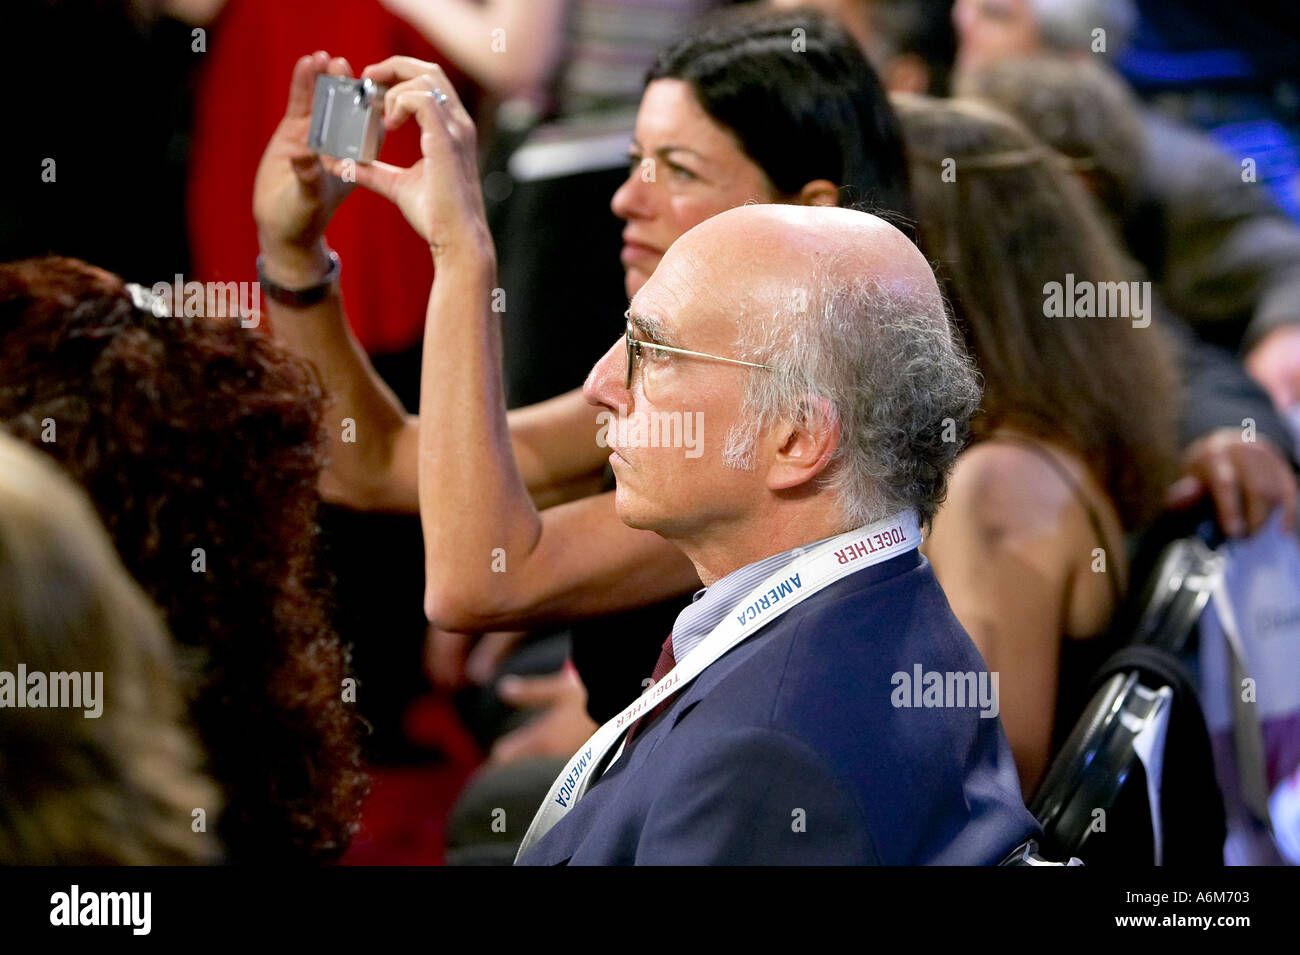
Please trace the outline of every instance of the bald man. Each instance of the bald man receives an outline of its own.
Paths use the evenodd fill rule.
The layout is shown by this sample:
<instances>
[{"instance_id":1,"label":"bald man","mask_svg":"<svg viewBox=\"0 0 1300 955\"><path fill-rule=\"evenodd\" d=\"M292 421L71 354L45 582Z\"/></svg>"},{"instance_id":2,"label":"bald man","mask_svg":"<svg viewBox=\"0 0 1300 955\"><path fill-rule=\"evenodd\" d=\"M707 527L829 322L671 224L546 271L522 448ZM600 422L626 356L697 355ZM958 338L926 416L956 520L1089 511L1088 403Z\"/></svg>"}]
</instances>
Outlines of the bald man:
<instances>
[{"instance_id":1,"label":"bald man","mask_svg":"<svg viewBox=\"0 0 1300 955\"><path fill-rule=\"evenodd\" d=\"M938 506L979 396L971 364L954 343L933 274L921 254L900 232L876 217L844 209L762 205L729 210L697 226L676 242L631 304L626 334L592 369L583 393L608 415L618 517L631 527L655 532L687 555L705 586L677 619L646 693L589 739L555 781L524 841L518 861L527 864L996 864L1039 830L1020 798L1016 772L997 715L996 682L953 614L917 544Z\"/></svg>"}]
</instances>

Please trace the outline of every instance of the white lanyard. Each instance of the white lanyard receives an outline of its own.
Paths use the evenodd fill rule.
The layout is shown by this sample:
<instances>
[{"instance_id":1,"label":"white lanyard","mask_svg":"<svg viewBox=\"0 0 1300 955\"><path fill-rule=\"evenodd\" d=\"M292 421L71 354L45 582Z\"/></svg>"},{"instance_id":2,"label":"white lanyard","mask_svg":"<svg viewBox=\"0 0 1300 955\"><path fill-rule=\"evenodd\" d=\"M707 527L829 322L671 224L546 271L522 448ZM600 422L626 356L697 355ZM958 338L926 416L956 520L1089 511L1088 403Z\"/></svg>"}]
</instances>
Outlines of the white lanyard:
<instances>
[{"instance_id":1,"label":"white lanyard","mask_svg":"<svg viewBox=\"0 0 1300 955\"><path fill-rule=\"evenodd\" d=\"M601 762L636 720L676 693L725 653L792 607L848 575L919 547L921 536L916 512L906 511L830 539L804 553L761 582L740 601L690 654L628 707L597 730L555 779L524 837L516 859L542 838L587 791Z\"/></svg>"}]
</instances>

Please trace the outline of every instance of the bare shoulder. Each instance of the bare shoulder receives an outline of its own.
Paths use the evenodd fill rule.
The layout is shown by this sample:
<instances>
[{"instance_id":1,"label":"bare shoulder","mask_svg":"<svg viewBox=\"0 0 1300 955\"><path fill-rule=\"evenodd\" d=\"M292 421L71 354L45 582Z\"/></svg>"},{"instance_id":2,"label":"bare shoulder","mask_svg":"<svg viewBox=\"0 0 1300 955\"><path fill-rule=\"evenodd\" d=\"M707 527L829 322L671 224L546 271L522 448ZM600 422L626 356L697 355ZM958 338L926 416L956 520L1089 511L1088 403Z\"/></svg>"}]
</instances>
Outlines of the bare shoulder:
<instances>
[{"instance_id":1,"label":"bare shoulder","mask_svg":"<svg viewBox=\"0 0 1300 955\"><path fill-rule=\"evenodd\" d=\"M1062 460L1064 456L1043 445L1041 451L1013 442L990 440L973 445L958 458L950 479L948 496L943 511L977 529L992 542L1021 544L1068 531L1079 517L1080 503L1060 472L1043 454L1051 454L1073 473L1077 470Z\"/></svg>"}]
</instances>

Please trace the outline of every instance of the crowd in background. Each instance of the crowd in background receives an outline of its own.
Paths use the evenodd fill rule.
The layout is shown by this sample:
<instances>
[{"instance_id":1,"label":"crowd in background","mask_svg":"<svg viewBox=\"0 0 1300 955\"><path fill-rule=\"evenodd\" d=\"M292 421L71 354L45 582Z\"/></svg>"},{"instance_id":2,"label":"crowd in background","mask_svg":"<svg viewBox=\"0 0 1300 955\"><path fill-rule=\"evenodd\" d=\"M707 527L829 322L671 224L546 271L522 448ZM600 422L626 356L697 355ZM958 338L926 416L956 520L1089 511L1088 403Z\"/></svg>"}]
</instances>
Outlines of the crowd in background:
<instances>
[{"instance_id":1,"label":"crowd in background","mask_svg":"<svg viewBox=\"0 0 1300 955\"><path fill-rule=\"evenodd\" d=\"M0 670L103 671L108 693L103 723L84 722L80 711L0 709L0 863L135 863L287 861L509 863L523 832L492 826L494 808L526 821L571 753L642 690L674 620L701 582L671 544L620 525L593 409L576 389L624 328L624 311L674 240L713 215L750 202L864 208L902 229L932 265L983 394L923 548L958 619L1001 684L1001 717L1027 803L1084 707L1095 671L1127 636L1115 622L1135 588L1131 558L1140 539L1211 523L1220 541L1296 530L1300 386L1300 93L1265 5L1239 4L1231 49L1207 52L1219 5L1097 0L482 0L95 2L24 1L16 46L61 22L83 66L47 99L84 102L87 74L105 79L74 124L35 117L12 156L23 180L0 210ZM305 151L311 82L376 64L397 83L411 62L438 62L478 132L470 185L489 235L503 339L499 394L451 394L438 365L464 357L421 351L436 276L426 235L373 171L346 186ZM158 309L154 283L272 281L294 288L326 276L333 251L339 280L301 315L263 299L260 322ZM1145 310L1110 319L1051 315L1044 292L1067 281L1152 289ZM1297 721L1266 739L1270 791L1300 768ZM421 160L415 123L392 130L380 158L398 168ZM445 453L421 461L433 428ZM1244 861L1283 859L1270 843Z\"/></svg>"}]
</instances>

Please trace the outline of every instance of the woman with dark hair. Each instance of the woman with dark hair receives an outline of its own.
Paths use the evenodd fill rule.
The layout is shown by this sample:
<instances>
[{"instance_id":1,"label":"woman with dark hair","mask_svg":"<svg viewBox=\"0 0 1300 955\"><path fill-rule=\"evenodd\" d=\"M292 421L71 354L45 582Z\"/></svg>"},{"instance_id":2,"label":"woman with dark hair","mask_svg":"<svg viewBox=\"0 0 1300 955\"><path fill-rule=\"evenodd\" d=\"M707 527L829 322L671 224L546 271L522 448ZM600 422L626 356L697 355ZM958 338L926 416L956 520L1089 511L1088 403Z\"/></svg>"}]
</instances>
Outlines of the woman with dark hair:
<instances>
[{"instance_id":1,"label":"woman with dark hair","mask_svg":"<svg viewBox=\"0 0 1300 955\"><path fill-rule=\"evenodd\" d=\"M779 15L760 9L731 11L705 19L694 32L665 49L647 74L647 91L658 79L684 82L710 119L732 135L746 156L760 169L774 201L801 205L817 195L815 184L820 179L837 186L834 203L898 220L910 212L906 161L895 147L901 136L896 115L882 103L883 86L843 30L809 12Z\"/></svg>"},{"instance_id":2,"label":"woman with dark hair","mask_svg":"<svg viewBox=\"0 0 1300 955\"><path fill-rule=\"evenodd\" d=\"M186 719L173 649L160 615L126 571L85 495L47 458L0 430L0 700L5 708L0 716L0 865L190 864L220 860L223 851L214 832L193 822L216 815L221 805L217 786L200 771L201 753ZM14 707L16 693L26 697L32 686L45 687L47 705ZM57 701L55 686L67 687Z\"/></svg>"},{"instance_id":3,"label":"woman with dark hair","mask_svg":"<svg viewBox=\"0 0 1300 955\"><path fill-rule=\"evenodd\" d=\"M331 417L355 419L357 441L344 441L334 427L330 463L321 480L326 498L360 509L420 511L425 525L430 619L447 628L477 631L593 616L685 594L698 583L689 561L655 535L630 530L617 521L610 492L586 497L601 488L609 450L596 440L601 422L577 391L506 414L501 398L499 344L495 330L447 348L427 337L421 409L429 442L419 469L420 421L404 413L349 334L323 229L350 189L333 159L320 160L306 145L313 82L319 74L350 75L347 62L319 52L296 65L288 111L261 160L254 198L270 320L277 338L318 365L336 400ZM751 201L858 205L896 219L909 213L901 135L882 88L850 36L819 16L734 10L720 15L665 52L650 73L629 152L630 173L610 205L626 223L622 259L628 296L639 290L673 240L712 215ZM496 263L484 223L472 147L465 149L441 195L464 205L480 227L475 245L442 266L431 305L463 318L464 283L487 281ZM439 66L396 57L364 71L371 80L389 84L417 79L449 99L435 105L458 116L459 134L472 146L474 130ZM398 201L426 242L435 240L422 216L399 192L419 177L422 164L403 170L377 163L352 169L355 181ZM386 100L390 126L401 116L393 89ZM437 493L417 494L421 467ZM306 297L277 294L276 288L311 289ZM624 320L611 315L609 335L620 334ZM464 554L497 555L467 563Z\"/></svg>"},{"instance_id":4,"label":"woman with dark hair","mask_svg":"<svg viewBox=\"0 0 1300 955\"><path fill-rule=\"evenodd\" d=\"M600 420L578 391L506 413L502 396L499 335L466 310L465 282L497 284L473 154L474 131L466 115L460 132L468 146L441 191L469 204L482 239L463 258L441 260L432 306L460 320L470 339L443 343L442 333L426 336L420 420L405 414L350 336L323 231L350 187L306 147L312 86L319 73L350 74L347 62L319 53L298 61L286 114L259 167L254 200L270 321L275 336L319 367L333 395L331 460L320 485L325 497L354 508L421 512L425 531L427 604L435 646L468 641L464 634L596 618L589 634L575 634L573 660L593 679L591 700L571 669L533 687L532 705L560 701L566 706L535 723L536 736L513 751L569 753L576 719L616 712L649 674L665 634L643 613L611 621L607 615L680 599L700 585L690 562L657 535L628 529L617 519L606 473L609 448L599 440ZM672 242L693 226L722 211L750 202L853 203L897 219L909 213L901 135L883 90L851 37L820 16L735 9L718 15L666 50L650 72L629 150L629 173L610 206L625 223L621 256L629 297L642 286ZM447 78L434 65L397 57L364 72L383 84L424 76L449 99L434 105L462 116ZM417 177L423 163L404 171L377 163L355 169L355 180L394 199L396 183ZM313 304L285 305L275 286L316 289ZM343 418L354 419L356 442L341 441ZM398 117L394 90L386 100L390 128ZM621 317L610 315L609 336L624 328ZM421 419L428 442L420 459ZM623 639L606 639L612 627Z\"/></svg>"},{"instance_id":5,"label":"woman with dark hair","mask_svg":"<svg viewBox=\"0 0 1300 955\"><path fill-rule=\"evenodd\" d=\"M999 681L1000 710L1026 795L1033 792L1052 754L1082 708L1085 683L1113 647L1107 630L1129 581L1125 534L1138 530L1159 513L1177 469L1175 440L1180 396L1171 347L1160 324L1131 314L1063 318L1052 314L1045 299L1053 282L1103 289L1139 277L1110 238L1081 188L1052 153L1012 119L981 103L895 96L909 148L922 244L932 258L984 382L983 406L972 422L973 445L960 456L924 549L954 610Z\"/></svg>"},{"instance_id":6,"label":"woman with dark hair","mask_svg":"<svg viewBox=\"0 0 1300 955\"><path fill-rule=\"evenodd\" d=\"M191 711L227 805L217 828L233 861L323 860L337 857L350 843L363 789L354 710L342 700L347 658L329 622L315 564L323 398L313 368L234 319L157 315L139 289L77 260L52 257L0 265L0 425L55 459L87 490L131 574L162 609L181 652Z\"/></svg>"}]
</instances>

